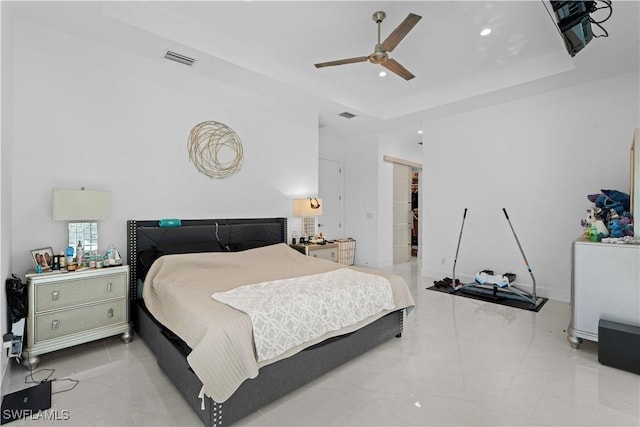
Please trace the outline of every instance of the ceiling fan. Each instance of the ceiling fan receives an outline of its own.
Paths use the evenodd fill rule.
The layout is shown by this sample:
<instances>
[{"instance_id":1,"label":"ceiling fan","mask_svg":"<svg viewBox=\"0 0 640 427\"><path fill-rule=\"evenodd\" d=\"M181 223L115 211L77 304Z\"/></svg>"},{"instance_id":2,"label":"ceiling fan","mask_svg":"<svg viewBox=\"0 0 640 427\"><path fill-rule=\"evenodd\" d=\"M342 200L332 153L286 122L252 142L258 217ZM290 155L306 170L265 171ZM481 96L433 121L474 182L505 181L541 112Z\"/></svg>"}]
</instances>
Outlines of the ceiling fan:
<instances>
[{"instance_id":1,"label":"ceiling fan","mask_svg":"<svg viewBox=\"0 0 640 427\"><path fill-rule=\"evenodd\" d=\"M403 78L409 80L416 77L403 66L388 55L418 22L422 17L411 12L404 20L387 38L383 43L380 43L380 24L386 17L386 13L382 11L377 11L372 16L373 20L378 24L378 42L375 47L374 52L370 55L314 64L316 68L362 62L368 61L374 64L379 64Z\"/></svg>"}]
</instances>

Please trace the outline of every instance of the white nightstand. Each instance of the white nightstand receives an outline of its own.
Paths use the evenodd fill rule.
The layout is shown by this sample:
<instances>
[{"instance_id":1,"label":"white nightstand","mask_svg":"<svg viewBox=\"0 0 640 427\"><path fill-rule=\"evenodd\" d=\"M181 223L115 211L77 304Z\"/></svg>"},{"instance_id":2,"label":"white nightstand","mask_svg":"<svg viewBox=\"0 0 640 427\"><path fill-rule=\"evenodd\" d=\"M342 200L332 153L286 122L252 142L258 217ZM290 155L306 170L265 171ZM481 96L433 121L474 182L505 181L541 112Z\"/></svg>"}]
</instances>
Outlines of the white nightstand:
<instances>
[{"instance_id":1,"label":"white nightstand","mask_svg":"<svg viewBox=\"0 0 640 427\"><path fill-rule=\"evenodd\" d=\"M119 334L126 344L131 340L131 325L129 321L129 267L125 265L98 269L88 269L69 273L49 272L38 274L27 274L28 287L27 346L23 353L23 366L34 369L40 361L39 355L72 346Z\"/></svg>"},{"instance_id":2,"label":"white nightstand","mask_svg":"<svg viewBox=\"0 0 640 427\"><path fill-rule=\"evenodd\" d=\"M323 245L317 244L293 244L289 246L308 256L310 256L325 259L332 261L337 262L338 258L338 248L339 248L337 243L327 243Z\"/></svg>"}]
</instances>

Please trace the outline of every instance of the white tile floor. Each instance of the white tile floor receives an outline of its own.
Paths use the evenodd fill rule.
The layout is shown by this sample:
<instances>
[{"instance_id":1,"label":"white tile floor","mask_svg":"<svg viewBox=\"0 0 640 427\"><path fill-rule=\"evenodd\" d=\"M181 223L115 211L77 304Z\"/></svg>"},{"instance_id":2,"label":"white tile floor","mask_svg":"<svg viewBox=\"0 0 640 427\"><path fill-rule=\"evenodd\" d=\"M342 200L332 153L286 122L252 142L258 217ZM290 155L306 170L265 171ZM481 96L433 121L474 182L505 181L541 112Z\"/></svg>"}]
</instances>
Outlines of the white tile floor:
<instances>
[{"instance_id":1,"label":"white tile floor","mask_svg":"<svg viewBox=\"0 0 640 427\"><path fill-rule=\"evenodd\" d=\"M476 425L487 426L640 426L640 376L601 365L597 362L597 345L586 340L579 350L571 349L565 338L570 312L569 304L551 301L536 313L425 290L434 280L419 277L415 262L392 269L406 278L413 290L417 306L406 321L403 338L390 341L242 420L239 425L272 426ZM53 410L68 411L69 420L55 421L25 419L11 423L15 427L29 425L109 425L113 426L202 425L159 369L145 344L138 338L126 346L116 337L42 356L41 368L55 368L55 378L69 377L81 381L74 390L53 395ZM24 378L28 371L13 365L4 380L3 393L25 388ZM55 381L54 391L70 387L69 382Z\"/></svg>"}]
</instances>

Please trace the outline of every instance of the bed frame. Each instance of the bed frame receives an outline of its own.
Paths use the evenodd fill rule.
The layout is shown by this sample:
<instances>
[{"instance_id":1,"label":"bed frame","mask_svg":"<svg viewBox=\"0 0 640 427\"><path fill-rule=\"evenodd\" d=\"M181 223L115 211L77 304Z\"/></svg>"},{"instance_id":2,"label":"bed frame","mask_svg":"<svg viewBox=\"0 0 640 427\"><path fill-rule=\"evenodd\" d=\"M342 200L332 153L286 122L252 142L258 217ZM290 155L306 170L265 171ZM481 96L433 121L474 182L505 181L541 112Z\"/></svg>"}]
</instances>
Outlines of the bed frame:
<instances>
[{"instance_id":1,"label":"bed frame","mask_svg":"<svg viewBox=\"0 0 640 427\"><path fill-rule=\"evenodd\" d=\"M231 250L237 251L285 242L287 237L287 218L255 218L257 219L183 220L180 227L159 227L159 221L143 221L129 220L127 234L128 239L127 251L130 268L130 290L131 316L136 333L141 337L156 356L158 364L206 426L229 425L342 364L394 337L400 337L403 329L403 310L398 310L354 332L327 340L286 359L262 367L255 379L246 380L226 402L220 404L207 397L204 401L204 411L201 407L202 400L198 397L202 384L187 363L186 357L191 350L181 339L154 319L138 296L138 284L144 268L140 254L148 249L168 254Z\"/></svg>"}]
</instances>

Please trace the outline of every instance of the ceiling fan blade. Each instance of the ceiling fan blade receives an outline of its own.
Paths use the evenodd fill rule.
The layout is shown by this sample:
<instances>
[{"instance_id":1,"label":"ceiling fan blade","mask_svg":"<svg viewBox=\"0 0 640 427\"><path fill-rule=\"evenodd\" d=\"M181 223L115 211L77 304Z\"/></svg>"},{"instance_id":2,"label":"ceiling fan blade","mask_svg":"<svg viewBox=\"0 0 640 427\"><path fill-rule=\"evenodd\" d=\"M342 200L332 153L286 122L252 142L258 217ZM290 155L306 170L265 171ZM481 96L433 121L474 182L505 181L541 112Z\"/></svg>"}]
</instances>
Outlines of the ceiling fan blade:
<instances>
[{"instance_id":1,"label":"ceiling fan blade","mask_svg":"<svg viewBox=\"0 0 640 427\"><path fill-rule=\"evenodd\" d=\"M369 56L361 56L363 57L358 57L350 58L339 60L326 62L322 63L314 64L316 68L339 65L349 64L354 63L363 62L367 61L368 57Z\"/></svg>"},{"instance_id":2,"label":"ceiling fan blade","mask_svg":"<svg viewBox=\"0 0 640 427\"><path fill-rule=\"evenodd\" d=\"M391 58L381 64L384 67L398 75L406 80L409 80L415 77L415 76L399 63Z\"/></svg>"},{"instance_id":3,"label":"ceiling fan blade","mask_svg":"<svg viewBox=\"0 0 640 427\"><path fill-rule=\"evenodd\" d=\"M385 40L381 45L387 52L391 52L417 23L419 22L422 17L413 13L409 13L409 14L405 19Z\"/></svg>"}]
</instances>

